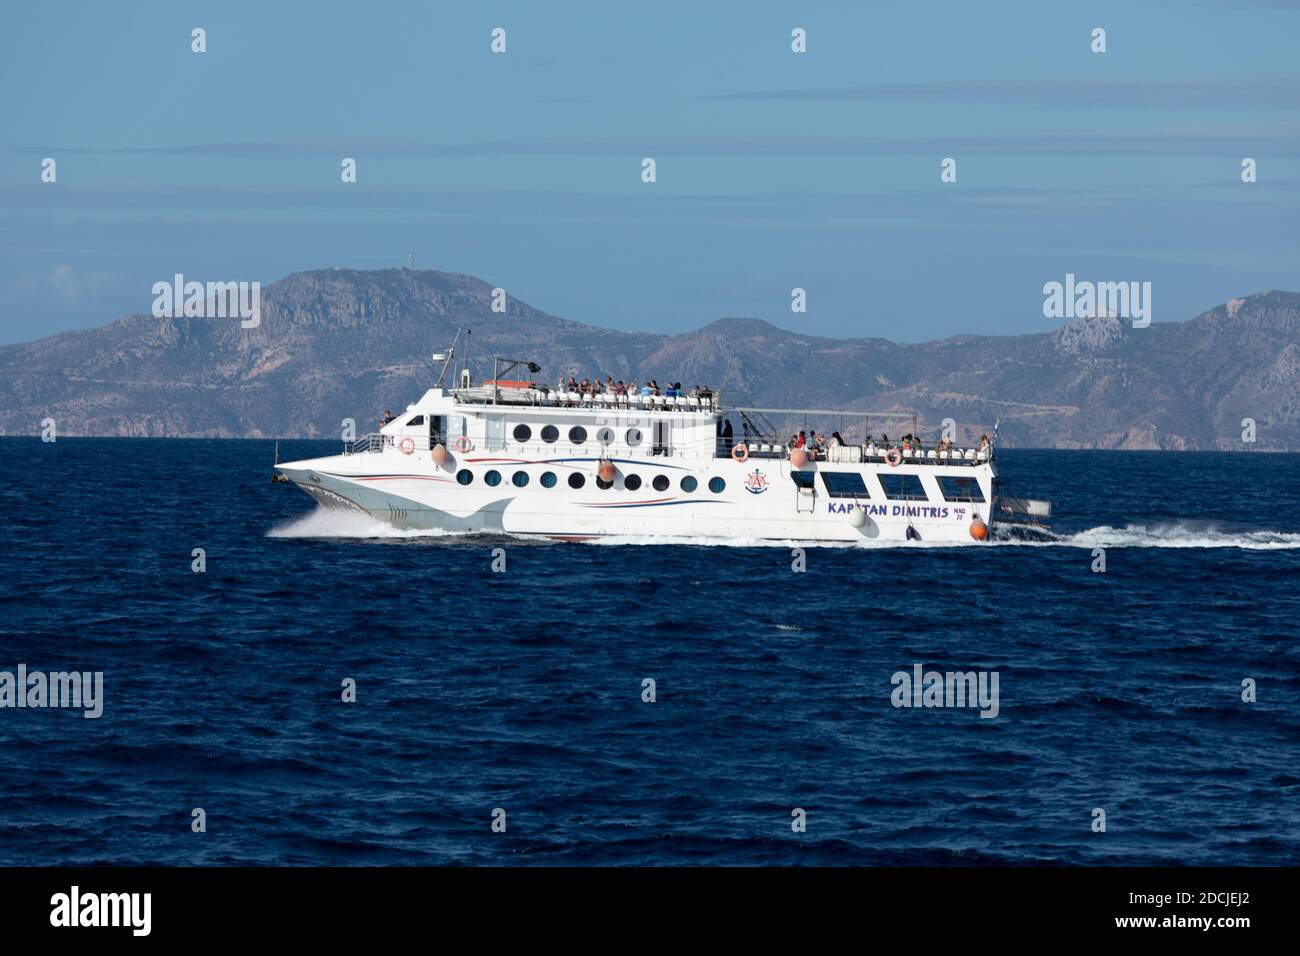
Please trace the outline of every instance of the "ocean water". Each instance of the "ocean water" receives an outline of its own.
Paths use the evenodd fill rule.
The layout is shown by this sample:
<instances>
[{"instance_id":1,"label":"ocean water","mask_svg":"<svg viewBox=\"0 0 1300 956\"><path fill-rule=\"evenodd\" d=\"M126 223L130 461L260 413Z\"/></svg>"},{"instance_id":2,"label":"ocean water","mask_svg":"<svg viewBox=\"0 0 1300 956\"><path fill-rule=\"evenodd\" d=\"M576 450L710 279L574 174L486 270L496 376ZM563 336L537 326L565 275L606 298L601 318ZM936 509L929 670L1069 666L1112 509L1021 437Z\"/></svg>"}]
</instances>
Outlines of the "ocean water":
<instances>
[{"instance_id":1,"label":"ocean water","mask_svg":"<svg viewBox=\"0 0 1300 956\"><path fill-rule=\"evenodd\" d=\"M296 488L271 484L270 441L2 439L4 523L0 524L0 669L103 671L105 712L98 720L64 709L0 709L0 864L1294 864L1300 845L1300 455L1003 451L998 460L1009 493L1054 500L1056 541L965 547L809 547L805 573L793 573L789 544L628 541L577 544L397 532L376 521L322 513ZM892 674L924 669L999 672L999 715L983 720L974 708L894 708ZM284 459L332 452L337 443L282 442ZM492 548L506 548L506 572L491 572ZM205 810L207 832L191 832L192 809ZM206 549L206 572L191 571L193 548ZM344 679L356 680L357 702L340 701ZM792 832L792 809L806 811L807 832ZM1243 679L1256 681L1257 702L1242 702ZM1106 833L1092 832L1094 807L1106 811ZM1105 548L1106 573L1093 573L1094 548ZM656 681L656 701L642 702L644 679ZM491 830L495 808L505 810L506 832Z\"/></svg>"}]
</instances>

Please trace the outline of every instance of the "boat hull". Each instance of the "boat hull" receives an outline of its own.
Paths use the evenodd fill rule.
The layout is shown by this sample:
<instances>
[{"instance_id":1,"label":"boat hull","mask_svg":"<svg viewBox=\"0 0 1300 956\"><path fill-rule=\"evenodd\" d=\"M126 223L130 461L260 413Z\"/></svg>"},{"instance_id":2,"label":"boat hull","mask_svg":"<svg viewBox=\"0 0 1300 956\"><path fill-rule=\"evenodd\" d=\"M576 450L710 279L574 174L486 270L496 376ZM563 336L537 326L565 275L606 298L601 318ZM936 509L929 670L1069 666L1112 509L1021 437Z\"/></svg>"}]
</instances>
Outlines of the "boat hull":
<instances>
[{"instance_id":1,"label":"boat hull","mask_svg":"<svg viewBox=\"0 0 1300 956\"><path fill-rule=\"evenodd\" d=\"M535 535L568 540L614 537L847 542L894 542L972 544L971 522L993 523L988 498L992 475L989 463L943 466L921 463L856 465L858 473L918 474L929 484L941 472L978 480L984 501L947 501L933 490L926 500L891 501L869 480L870 496L832 497L815 477L820 467L842 471L844 466L815 463L799 471L814 476L812 489L802 489L793 481L789 459L736 461L723 457L689 465L667 460L615 460L616 478L605 488L597 483L598 458L522 459L479 455L451 456L440 467L427 452L409 455L392 449L279 464L277 470L324 506L360 511L400 528L491 534ZM543 483L543 476L554 476L550 487Z\"/></svg>"}]
</instances>

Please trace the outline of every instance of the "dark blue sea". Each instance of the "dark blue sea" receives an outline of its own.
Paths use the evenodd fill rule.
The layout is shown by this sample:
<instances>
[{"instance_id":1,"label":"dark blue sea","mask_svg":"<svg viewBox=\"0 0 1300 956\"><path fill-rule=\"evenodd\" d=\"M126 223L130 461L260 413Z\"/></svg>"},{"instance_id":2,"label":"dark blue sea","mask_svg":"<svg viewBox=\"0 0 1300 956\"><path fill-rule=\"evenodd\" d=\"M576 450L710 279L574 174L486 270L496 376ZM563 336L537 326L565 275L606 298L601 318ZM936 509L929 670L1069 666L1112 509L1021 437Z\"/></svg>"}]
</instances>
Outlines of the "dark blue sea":
<instances>
[{"instance_id":1,"label":"dark blue sea","mask_svg":"<svg viewBox=\"0 0 1300 956\"><path fill-rule=\"evenodd\" d=\"M790 545L618 543L580 544L408 534L324 515L296 488L271 484L271 441L0 439L0 669L103 671L104 714L95 720L69 709L0 709L0 864L1287 864L1300 852L1300 455L1001 451L998 462L1009 493L1053 499L1055 542L950 548L809 547L805 573L793 573ZM999 672L1000 712L990 720L971 708L894 708L891 675L917 664L927 670ZM334 453L338 443L281 442L284 459ZM193 548L206 549L206 572L191 571ZM191 832L193 809L206 811L206 833ZM490 570L495 547L506 548L506 571ZM806 833L791 830L793 809L806 811ZM340 700L346 678L357 682L356 703ZM1094 548L1105 548L1106 573L1093 572ZM505 810L506 832L492 832L493 809ZM656 681L656 701L642 702L644 679ZM1093 832L1094 809L1105 810L1106 832ZM1244 679L1255 681L1256 702L1242 701Z\"/></svg>"}]
</instances>

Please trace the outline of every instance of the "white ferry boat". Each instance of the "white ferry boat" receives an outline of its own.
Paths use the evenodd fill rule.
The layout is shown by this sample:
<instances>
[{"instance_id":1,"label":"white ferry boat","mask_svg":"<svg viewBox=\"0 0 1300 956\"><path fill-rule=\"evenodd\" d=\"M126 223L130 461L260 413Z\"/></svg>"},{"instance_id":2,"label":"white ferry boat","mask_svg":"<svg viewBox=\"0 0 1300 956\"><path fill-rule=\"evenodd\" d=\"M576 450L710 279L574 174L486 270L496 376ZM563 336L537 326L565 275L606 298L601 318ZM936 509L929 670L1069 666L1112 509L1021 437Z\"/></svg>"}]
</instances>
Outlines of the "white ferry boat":
<instances>
[{"instance_id":1,"label":"white ferry boat","mask_svg":"<svg viewBox=\"0 0 1300 956\"><path fill-rule=\"evenodd\" d=\"M541 371L533 362L495 359L493 378L475 385L463 369L458 387L442 387L452 355L448 353L438 384L378 432L346 445L340 455L275 464L277 481L293 482L324 506L359 510L398 527L541 536L564 540L586 540L608 536L649 536L853 542L866 540L967 543L987 540L997 512L1010 520L1047 517L1049 503L995 497L994 443L986 440L976 447L867 439L818 451L794 446L771 425L772 418L868 421L868 413L839 410L768 409L724 406L718 393L646 395L572 391L501 377L519 367ZM889 420L916 416L870 413L869 419Z\"/></svg>"}]
</instances>

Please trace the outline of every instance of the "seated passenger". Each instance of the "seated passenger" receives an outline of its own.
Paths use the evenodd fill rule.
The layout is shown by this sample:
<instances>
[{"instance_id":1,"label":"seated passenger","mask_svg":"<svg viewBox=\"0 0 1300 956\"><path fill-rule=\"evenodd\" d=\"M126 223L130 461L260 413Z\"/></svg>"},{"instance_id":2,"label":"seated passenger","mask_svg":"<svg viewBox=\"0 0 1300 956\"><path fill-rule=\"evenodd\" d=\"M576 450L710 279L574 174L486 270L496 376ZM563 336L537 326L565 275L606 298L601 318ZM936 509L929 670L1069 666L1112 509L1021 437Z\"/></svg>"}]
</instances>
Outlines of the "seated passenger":
<instances>
[{"instance_id":1,"label":"seated passenger","mask_svg":"<svg viewBox=\"0 0 1300 956\"><path fill-rule=\"evenodd\" d=\"M832 448L839 447L843 447L845 444L838 431L834 431L827 446Z\"/></svg>"}]
</instances>

